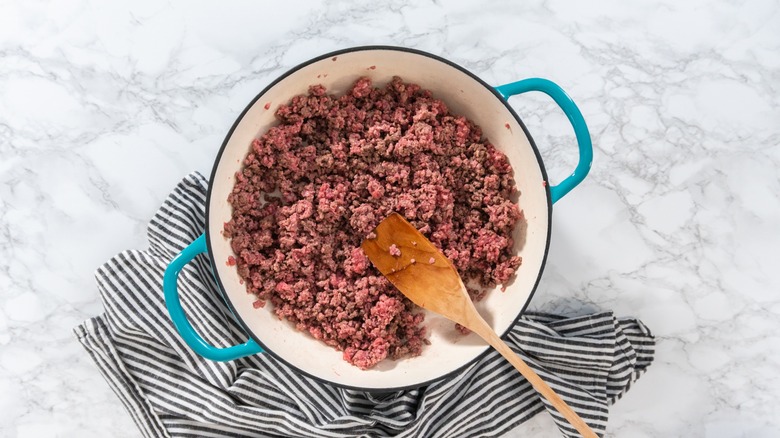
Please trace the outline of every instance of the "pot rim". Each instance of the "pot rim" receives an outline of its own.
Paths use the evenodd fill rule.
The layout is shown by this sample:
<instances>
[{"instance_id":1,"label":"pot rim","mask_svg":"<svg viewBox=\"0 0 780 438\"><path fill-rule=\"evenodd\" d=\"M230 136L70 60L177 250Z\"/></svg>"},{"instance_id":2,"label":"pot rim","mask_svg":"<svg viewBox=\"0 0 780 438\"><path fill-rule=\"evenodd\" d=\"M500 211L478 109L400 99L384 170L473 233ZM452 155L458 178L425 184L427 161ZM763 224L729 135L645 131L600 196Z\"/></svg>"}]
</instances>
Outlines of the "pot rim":
<instances>
[{"instance_id":1,"label":"pot rim","mask_svg":"<svg viewBox=\"0 0 780 438\"><path fill-rule=\"evenodd\" d=\"M398 46L382 45L366 45L337 50L309 59L291 68L270 83L249 102L229 130L216 156L210 177L206 199L205 220L205 233L208 259L213 267L217 265L213 255L209 216L212 191L216 172L228 143L237 127L250 109L269 90L295 72L309 65L325 59L351 52L377 50L400 51L428 57L448 65L462 72L486 88L501 102L520 125L534 153L544 181L548 181L548 176L539 151L527 128L508 102L498 91L476 75L458 64L445 58L421 50ZM378 389L361 387L337 383L309 373L290 363L267 347L255 333L248 327L234 307L216 270L212 268L212 272L224 301L247 335L263 348L263 354L268 354L296 372L317 381L341 388L378 393L399 391L419 388L453 376L472 366L487 355L493 349L486 343L485 350L463 365L451 371L434 378L416 384ZM547 234L540 267L532 289L525 303L505 332L500 335L502 338L508 334L524 314L538 287L545 268L550 246L552 221L552 202L550 184L545 184L544 188L547 201Z\"/></svg>"}]
</instances>

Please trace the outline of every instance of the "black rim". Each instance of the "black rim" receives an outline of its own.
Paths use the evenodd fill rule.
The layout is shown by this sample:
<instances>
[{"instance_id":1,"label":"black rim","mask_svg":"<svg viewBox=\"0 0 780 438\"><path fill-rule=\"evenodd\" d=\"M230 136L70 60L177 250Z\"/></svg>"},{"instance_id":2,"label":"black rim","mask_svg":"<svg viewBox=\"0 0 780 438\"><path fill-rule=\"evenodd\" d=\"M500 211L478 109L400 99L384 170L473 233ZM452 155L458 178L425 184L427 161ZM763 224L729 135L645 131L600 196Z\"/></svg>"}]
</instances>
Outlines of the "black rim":
<instances>
[{"instance_id":1,"label":"black rim","mask_svg":"<svg viewBox=\"0 0 780 438\"><path fill-rule=\"evenodd\" d=\"M466 74L489 90L507 109L520 125L529 141L541 171L544 181L548 181L547 174L540 154L534 141L525 125L506 100L499 94L497 90L472 73L461 66L444 58L420 50L402 47L379 45L373 46L361 46L335 51L313 58L294 67L283 74L268 85L246 106L228 132L218 152L210 177L206 201L205 222L205 228L208 257L213 267L217 265L213 257L209 226L209 214L211 194L216 172L224 151L233 133L251 107L269 90L277 84L295 72L309 65L322 60L347 53L372 50L381 50L406 52L428 57L444 63ZM435 378L413 385L385 388L369 388L340 384L311 374L293 365L267 347L247 326L236 310L225 292L224 286L214 268L214 275L224 300L246 333L250 337L262 347L265 352L297 372L320 382L343 388L371 392L388 392L418 388L450 377L464 370L484 357L490 350L489 346L472 360L452 371ZM528 298L509 328L500 336L504 337L516 324L524 313L532 299L537 289L545 267L550 245L552 218L552 203L549 184L545 184L548 210L548 226L544 252L538 275Z\"/></svg>"}]
</instances>

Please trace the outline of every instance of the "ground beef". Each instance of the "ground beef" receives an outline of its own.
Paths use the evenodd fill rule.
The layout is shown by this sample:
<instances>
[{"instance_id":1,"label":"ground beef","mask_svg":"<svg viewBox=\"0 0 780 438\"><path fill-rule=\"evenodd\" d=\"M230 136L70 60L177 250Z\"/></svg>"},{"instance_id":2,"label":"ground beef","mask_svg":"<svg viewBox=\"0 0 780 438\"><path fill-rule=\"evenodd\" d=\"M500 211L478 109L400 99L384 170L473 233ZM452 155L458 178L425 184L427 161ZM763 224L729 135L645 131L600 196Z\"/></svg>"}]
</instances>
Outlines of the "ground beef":
<instances>
[{"instance_id":1,"label":"ground beef","mask_svg":"<svg viewBox=\"0 0 780 438\"><path fill-rule=\"evenodd\" d=\"M508 282L522 261L512 253L512 230L523 214L510 197L516 191L512 170L505 155L483 138L480 128L467 119L450 113L445 104L417 85L406 83L396 76L386 87L376 89L368 78L360 78L345 95L337 98L318 84L275 111L279 123L253 142L228 200L233 208L232 219L223 227L236 255L235 263L249 293L256 295L256 309L270 301L274 312L317 339L342 351L345 360L365 370L385 359L419 355L426 341L423 314L372 266L359 245L390 212L399 212L433 242L455 265L463 279L477 286L468 288L473 299L480 299L488 288Z\"/></svg>"}]
</instances>

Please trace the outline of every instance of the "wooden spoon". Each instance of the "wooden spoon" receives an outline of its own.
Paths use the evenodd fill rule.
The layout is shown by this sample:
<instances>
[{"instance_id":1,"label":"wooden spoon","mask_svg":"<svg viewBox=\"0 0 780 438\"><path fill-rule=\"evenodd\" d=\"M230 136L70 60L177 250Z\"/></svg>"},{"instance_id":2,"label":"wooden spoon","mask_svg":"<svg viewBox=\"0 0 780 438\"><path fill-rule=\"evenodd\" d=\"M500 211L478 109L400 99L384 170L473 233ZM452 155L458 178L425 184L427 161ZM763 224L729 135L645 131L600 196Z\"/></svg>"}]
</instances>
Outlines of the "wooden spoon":
<instances>
[{"instance_id":1,"label":"wooden spoon","mask_svg":"<svg viewBox=\"0 0 780 438\"><path fill-rule=\"evenodd\" d=\"M584 438L598 438L592 429L506 344L477 312L456 269L446 257L413 226L397 213L393 213L381 222L375 230L376 238L363 240L361 247L367 256L378 270L407 297L418 306L439 314L469 329L481 337L504 357L531 383L533 387L555 407ZM390 249L394 245L393 252L398 253L395 249L400 250L400 255L392 255Z\"/></svg>"}]
</instances>

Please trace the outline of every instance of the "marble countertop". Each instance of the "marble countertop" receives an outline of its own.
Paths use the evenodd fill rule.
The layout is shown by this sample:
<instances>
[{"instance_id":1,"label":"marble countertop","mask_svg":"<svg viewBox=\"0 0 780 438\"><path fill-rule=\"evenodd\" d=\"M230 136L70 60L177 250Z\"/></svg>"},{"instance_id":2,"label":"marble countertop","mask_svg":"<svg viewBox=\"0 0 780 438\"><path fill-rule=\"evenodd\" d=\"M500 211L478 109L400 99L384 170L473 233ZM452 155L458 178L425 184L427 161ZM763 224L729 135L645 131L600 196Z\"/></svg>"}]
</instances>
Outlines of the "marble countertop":
<instances>
[{"instance_id":1,"label":"marble countertop","mask_svg":"<svg viewBox=\"0 0 780 438\"><path fill-rule=\"evenodd\" d=\"M774 437L780 435L780 294L780 177L780 5L775 1L564 2L555 0L526 2L388 2L385 8L357 2L283 2L267 7L258 2L166 2L8 1L0 3L0 437L93 436L137 437L141 435L71 332L75 324L102 311L92 274L96 267L121 249L145 247L145 224L174 183L193 169L208 174L219 144L238 114L259 90L290 67L324 52L363 44L392 44L418 48L452 59L494 85L536 75L556 81L576 100L590 126L596 155L588 180L555 206L553 239L548 265L532 308L565 312L612 308L619 316L639 316L657 335L657 361L610 413L610 437ZM544 97L528 95L511 100L541 149L552 180L560 180L576 163L572 132L561 112ZM558 436L548 415L539 415L508 436Z\"/></svg>"}]
</instances>

